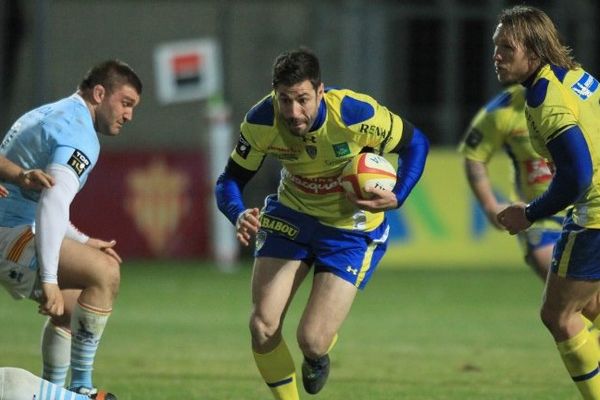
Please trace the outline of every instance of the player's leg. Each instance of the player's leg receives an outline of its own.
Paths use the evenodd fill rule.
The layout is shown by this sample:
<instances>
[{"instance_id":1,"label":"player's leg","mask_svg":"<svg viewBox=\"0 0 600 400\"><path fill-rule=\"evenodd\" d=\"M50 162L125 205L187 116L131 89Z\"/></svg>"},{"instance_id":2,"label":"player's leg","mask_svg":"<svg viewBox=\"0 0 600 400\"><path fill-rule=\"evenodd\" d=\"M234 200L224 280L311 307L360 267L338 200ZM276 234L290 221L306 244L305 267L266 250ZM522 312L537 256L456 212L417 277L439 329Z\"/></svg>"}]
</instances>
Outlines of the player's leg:
<instances>
[{"instance_id":1,"label":"player's leg","mask_svg":"<svg viewBox=\"0 0 600 400\"><path fill-rule=\"evenodd\" d=\"M264 257L259 257L255 259L252 278L252 310L250 320L250 327L253 351L256 364L263 378L271 390L275 399L286 400L295 400L299 398L296 382L296 376L294 363L282 334L283 323L286 312L295 293L309 271L309 266L299 260L287 260Z\"/></svg>"},{"instance_id":2,"label":"player's leg","mask_svg":"<svg viewBox=\"0 0 600 400\"><path fill-rule=\"evenodd\" d=\"M99 250L65 238L61 247L58 274L59 286L63 289L83 289L72 309L70 325L72 337L71 344L71 382L69 387L76 391L80 388L83 392L93 388L92 375L94 358L106 324L112 310L113 302L118 292L120 277L119 263L113 258Z\"/></svg>"},{"instance_id":3,"label":"player's leg","mask_svg":"<svg viewBox=\"0 0 600 400\"><path fill-rule=\"evenodd\" d=\"M82 291L78 289L66 289L61 291L64 302L64 314L59 317L48 318L42 330L41 350L42 350L43 367L42 378L60 386L64 386L70 363L71 341L70 318L79 296Z\"/></svg>"},{"instance_id":4,"label":"player's leg","mask_svg":"<svg viewBox=\"0 0 600 400\"><path fill-rule=\"evenodd\" d=\"M558 350L571 377L580 391L584 399L600 399L600 376L597 362L600 358L600 352L596 338L589 332L581 315L581 310L600 290L600 281L587 281L575 280L561 277L554 273L550 273L547 282L541 314L542 320L556 341Z\"/></svg>"},{"instance_id":5,"label":"player's leg","mask_svg":"<svg viewBox=\"0 0 600 400\"><path fill-rule=\"evenodd\" d=\"M307 393L314 394L320 391L326 382L329 372L329 352L337 340L337 332L346 318L356 295L357 290L365 287L386 250L389 227L384 220L376 229L369 232L343 230L325 226L320 227L314 241L314 250L316 255L314 264L315 275L311 292L297 331L298 341L304 355L303 370L303 383Z\"/></svg>"},{"instance_id":6,"label":"player's leg","mask_svg":"<svg viewBox=\"0 0 600 400\"><path fill-rule=\"evenodd\" d=\"M0 369L0 400L30 400L34 399L55 400L89 400L90 397L83 395L70 392L59 386L38 377L25 370L17 368L4 367ZM97 397L98 400L104 397Z\"/></svg>"},{"instance_id":7,"label":"player's leg","mask_svg":"<svg viewBox=\"0 0 600 400\"><path fill-rule=\"evenodd\" d=\"M323 271L315 274L310 295L297 331L298 342L304 356L303 367L303 384L308 393L315 394L321 390L327 379L329 372L329 353L337 337L337 333L348 314L357 292L357 287L353 284L332 273Z\"/></svg>"},{"instance_id":8,"label":"player's leg","mask_svg":"<svg viewBox=\"0 0 600 400\"><path fill-rule=\"evenodd\" d=\"M600 254L597 250L600 245L600 230L583 228L575 224L569 219L565 224L563 231L554 251L554 258L546 284L541 312L541 318L557 343L557 348L570 375L585 399L600 399L600 376L598 366L600 351L597 340L587 329L581 315L584 307L593 305L592 301L600 290ZM590 310L592 315L598 315L600 310Z\"/></svg>"}]
</instances>

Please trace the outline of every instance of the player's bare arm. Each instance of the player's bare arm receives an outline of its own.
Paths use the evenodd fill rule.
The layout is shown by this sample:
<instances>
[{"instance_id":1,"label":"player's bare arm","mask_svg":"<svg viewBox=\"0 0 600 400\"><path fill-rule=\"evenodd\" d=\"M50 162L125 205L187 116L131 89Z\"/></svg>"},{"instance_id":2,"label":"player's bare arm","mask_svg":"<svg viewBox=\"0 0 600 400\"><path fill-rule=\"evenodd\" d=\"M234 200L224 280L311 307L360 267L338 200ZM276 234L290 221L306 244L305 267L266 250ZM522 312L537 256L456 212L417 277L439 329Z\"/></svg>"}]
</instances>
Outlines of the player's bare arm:
<instances>
[{"instance_id":1,"label":"player's bare arm","mask_svg":"<svg viewBox=\"0 0 600 400\"><path fill-rule=\"evenodd\" d=\"M473 193L476 197L483 209L489 222L496 228L503 230L504 226L497 220L497 214L508 205L499 203L498 202L493 192L491 183L489 177L487 167L485 163L468 159L465 159L465 172L470 186Z\"/></svg>"},{"instance_id":2,"label":"player's bare arm","mask_svg":"<svg viewBox=\"0 0 600 400\"><path fill-rule=\"evenodd\" d=\"M25 170L5 157L0 157L0 178L1 178L14 183L25 189L36 190L41 190L45 188L50 188L54 183L53 178L42 170L38 169ZM5 187L0 185L0 197L4 197L8 195L8 191Z\"/></svg>"}]
</instances>

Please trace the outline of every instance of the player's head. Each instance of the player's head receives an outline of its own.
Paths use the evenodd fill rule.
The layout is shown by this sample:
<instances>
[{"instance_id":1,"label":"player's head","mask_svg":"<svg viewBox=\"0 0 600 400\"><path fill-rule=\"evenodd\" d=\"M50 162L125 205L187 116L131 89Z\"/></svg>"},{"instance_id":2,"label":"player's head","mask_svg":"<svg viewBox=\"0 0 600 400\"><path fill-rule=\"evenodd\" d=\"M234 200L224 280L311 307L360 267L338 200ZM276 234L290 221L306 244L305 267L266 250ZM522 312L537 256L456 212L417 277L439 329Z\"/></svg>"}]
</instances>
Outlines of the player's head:
<instances>
[{"instance_id":1,"label":"player's head","mask_svg":"<svg viewBox=\"0 0 600 400\"><path fill-rule=\"evenodd\" d=\"M89 70L79 85L79 92L91 107L95 127L97 132L108 135L117 135L124 124L133 118L133 108L139 103L142 90L142 82L135 72L124 62L117 60L107 60L93 67Z\"/></svg>"},{"instance_id":2,"label":"player's head","mask_svg":"<svg viewBox=\"0 0 600 400\"><path fill-rule=\"evenodd\" d=\"M324 88L321 80L319 60L312 52L305 48L282 53L276 59L273 66L272 84L275 94L281 120L292 133L298 135L304 135L310 130L318 114L319 106L324 94Z\"/></svg>"},{"instance_id":3,"label":"player's head","mask_svg":"<svg viewBox=\"0 0 600 400\"><path fill-rule=\"evenodd\" d=\"M553 22L542 10L528 6L516 6L511 8L503 10L499 16L498 23L493 38L495 47L493 59L499 81L503 83L512 82L522 82L530 76L541 66L547 64L553 64L568 69L572 69L578 66L571 56L571 49L561 43L560 36Z\"/></svg>"}]
</instances>

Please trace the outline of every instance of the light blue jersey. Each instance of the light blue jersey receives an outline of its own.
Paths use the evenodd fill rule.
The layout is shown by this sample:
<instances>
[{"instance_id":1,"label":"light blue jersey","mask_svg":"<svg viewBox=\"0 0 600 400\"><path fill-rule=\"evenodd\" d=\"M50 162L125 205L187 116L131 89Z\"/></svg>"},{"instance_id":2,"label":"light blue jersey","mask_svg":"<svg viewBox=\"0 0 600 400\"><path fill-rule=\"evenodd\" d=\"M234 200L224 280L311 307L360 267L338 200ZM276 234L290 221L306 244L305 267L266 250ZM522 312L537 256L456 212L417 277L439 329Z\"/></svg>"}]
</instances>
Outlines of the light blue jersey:
<instances>
[{"instance_id":1,"label":"light blue jersey","mask_svg":"<svg viewBox=\"0 0 600 400\"><path fill-rule=\"evenodd\" d=\"M80 188L84 185L88 175L96 163L99 155L99 142L90 113L83 99L79 95L75 94L56 102L42 106L25 114L15 122L0 145L0 153L13 162L26 170L33 169L45 170L51 163L70 167L79 178ZM2 182L9 191L9 196L0 200L0 226L9 227L34 224L37 204L40 196L40 192L24 190L14 184Z\"/></svg>"}]
</instances>

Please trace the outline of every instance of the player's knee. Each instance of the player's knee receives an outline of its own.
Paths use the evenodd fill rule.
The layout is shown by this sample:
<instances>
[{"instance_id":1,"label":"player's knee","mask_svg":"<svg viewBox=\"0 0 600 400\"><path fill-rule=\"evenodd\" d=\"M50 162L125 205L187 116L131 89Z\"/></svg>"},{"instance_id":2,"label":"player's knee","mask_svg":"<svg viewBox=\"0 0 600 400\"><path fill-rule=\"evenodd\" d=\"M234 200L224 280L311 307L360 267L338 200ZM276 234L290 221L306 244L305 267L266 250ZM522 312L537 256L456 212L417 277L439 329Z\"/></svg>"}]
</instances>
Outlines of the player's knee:
<instances>
[{"instance_id":1,"label":"player's knee","mask_svg":"<svg viewBox=\"0 0 600 400\"><path fill-rule=\"evenodd\" d=\"M540 317L542 321L546 328L556 337L560 337L567 333L571 316L570 314L563 310L558 310L551 307L544 303L540 311Z\"/></svg>"},{"instance_id":2,"label":"player's knee","mask_svg":"<svg viewBox=\"0 0 600 400\"><path fill-rule=\"evenodd\" d=\"M317 358L322 356L327 353L327 351L331 343L332 339L318 330L313 330L303 327L299 327L297 333L297 340L300 348L305 356L312 358Z\"/></svg>"},{"instance_id":3,"label":"player's knee","mask_svg":"<svg viewBox=\"0 0 600 400\"><path fill-rule=\"evenodd\" d=\"M254 312L251 316L249 326L253 342L259 345L265 344L278 336L280 332L280 322L273 320L272 321Z\"/></svg>"},{"instance_id":4,"label":"player's knee","mask_svg":"<svg viewBox=\"0 0 600 400\"><path fill-rule=\"evenodd\" d=\"M109 256L105 256L102 261L102 265L100 269L102 272L99 277L100 283L104 290L109 291L111 295L114 299L117 295L119 290L120 282L120 264L113 258Z\"/></svg>"}]
</instances>

